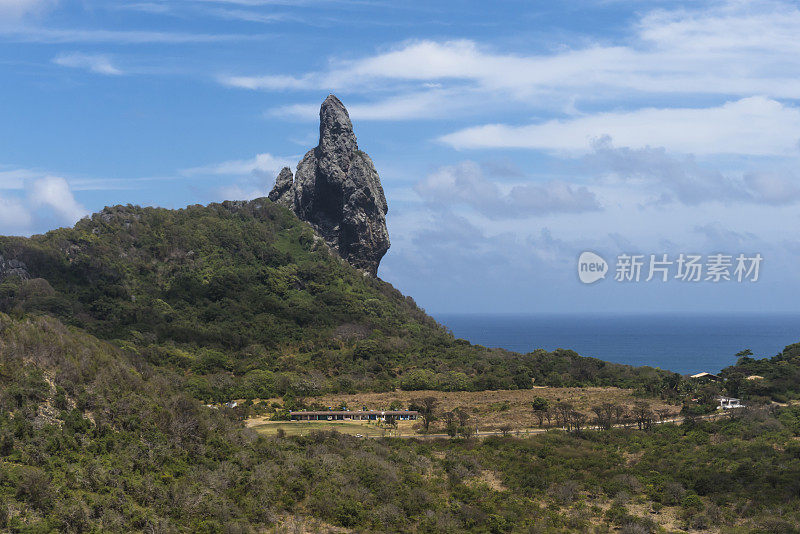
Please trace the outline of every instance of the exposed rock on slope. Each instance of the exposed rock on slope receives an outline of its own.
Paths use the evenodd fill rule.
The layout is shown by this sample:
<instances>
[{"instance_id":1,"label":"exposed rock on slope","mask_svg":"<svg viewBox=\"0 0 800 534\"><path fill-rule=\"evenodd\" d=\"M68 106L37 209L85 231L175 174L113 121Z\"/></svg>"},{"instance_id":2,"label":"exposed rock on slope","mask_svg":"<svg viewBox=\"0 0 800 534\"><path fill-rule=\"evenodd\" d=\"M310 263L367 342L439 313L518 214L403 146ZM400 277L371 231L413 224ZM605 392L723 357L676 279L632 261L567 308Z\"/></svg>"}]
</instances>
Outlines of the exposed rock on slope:
<instances>
[{"instance_id":1,"label":"exposed rock on slope","mask_svg":"<svg viewBox=\"0 0 800 534\"><path fill-rule=\"evenodd\" d=\"M0 281L1 281L10 276L17 276L25 281L31 277L27 270L27 266L22 262L15 259L5 259L3 255L0 255Z\"/></svg>"},{"instance_id":2,"label":"exposed rock on slope","mask_svg":"<svg viewBox=\"0 0 800 534\"><path fill-rule=\"evenodd\" d=\"M291 169L288 167L284 167L280 172L277 177L275 185L269 196L270 200L286 205L287 207L291 207L288 201L293 182L293 175Z\"/></svg>"},{"instance_id":3,"label":"exposed rock on slope","mask_svg":"<svg viewBox=\"0 0 800 534\"><path fill-rule=\"evenodd\" d=\"M329 95L322 105L320 112L320 136L318 146L308 152L300 162L293 178L290 168L284 168L277 177L275 186L269 195L270 199L291 209L301 219L310 223L329 245L354 267L375 276L380 262L390 245L385 219L388 208L379 177L369 156L358 149L357 142L347 110L335 95Z\"/></svg>"}]
</instances>

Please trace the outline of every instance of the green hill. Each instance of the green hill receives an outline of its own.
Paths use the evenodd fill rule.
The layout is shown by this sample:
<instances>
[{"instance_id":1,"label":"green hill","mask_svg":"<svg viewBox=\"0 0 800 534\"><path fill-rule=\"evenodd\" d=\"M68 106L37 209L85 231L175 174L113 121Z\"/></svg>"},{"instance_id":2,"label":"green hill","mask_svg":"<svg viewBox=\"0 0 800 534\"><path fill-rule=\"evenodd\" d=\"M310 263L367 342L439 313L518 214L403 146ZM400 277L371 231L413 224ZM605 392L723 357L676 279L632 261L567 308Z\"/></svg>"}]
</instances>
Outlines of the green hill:
<instances>
[{"instance_id":1,"label":"green hill","mask_svg":"<svg viewBox=\"0 0 800 534\"><path fill-rule=\"evenodd\" d=\"M288 211L264 199L172 210L131 207L112 207L69 228L30 238L0 237L0 375L0 531L27 533L72 532L189 532L222 533L315 531L396 532L580 532L588 531L659 532L666 530L796 532L800 418L798 406L753 408L717 421L694 421L635 429L555 431L524 437L453 440L360 439L331 432L317 432L305 437L261 436L243 427L235 410L207 408L199 400L403 387L451 389L526 388L533 384L634 386L661 395L692 385L667 372L605 363L564 350L521 354L475 346L454 337L387 283L367 277L332 254ZM757 371L773 386L793 394L797 346L769 362L742 358L727 382L757 386L741 376Z\"/></svg>"},{"instance_id":2,"label":"green hill","mask_svg":"<svg viewBox=\"0 0 800 534\"><path fill-rule=\"evenodd\" d=\"M661 425L646 431L623 429L569 433L555 431L524 438L500 437L483 440L445 440L361 439L332 432L317 432L307 437L262 437L234 422L227 410L210 409L181 393L185 377L148 364L135 352L115 346L47 317L15 319L0 313L0 531L17 533L84 532L176 532L209 533L287 532L579 532L593 531L660 532L677 530L737 532L795 532L798 519L797 495L800 470L800 409L756 410L724 421Z\"/></svg>"},{"instance_id":3,"label":"green hill","mask_svg":"<svg viewBox=\"0 0 800 534\"><path fill-rule=\"evenodd\" d=\"M131 346L149 362L188 375L187 388L198 398L218 401L234 398L269 397L289 393L300 396L337 391L413 389L474 390L531 387L533 383L545 385L612 385L657 388L667 374L646 368L637 369L581 357L571 351L537 351L522 355L499 349L486 349L457 339L387 282L363 275L329 250L306 223L267 199L232 202L174 210L128 206L114 206L78 222L74 228L63 228L29 238L0 237L0 256L22 262L25 268L8 271L0 284L0 310L12 315L47 314L123 347Z\"/></svg>"},{"instance_id":4,"label":"green hill","mask_svg":"<svg viewBox=\"0 0 800 534\"><path fill-rule=\"evenodd\" d=\"M313 517L345 527L375 525L376 530L407 528L431 510L446 510L446 498L438 494L446 483L446 472L440 467L431 471L429 460L402 446L394 452L389 444L326 433L303 439L268 439L241 428L224 410L209 409L180 393L182 377L158 371L135 355L50 318L15 319L0 313L0 532L48 533L53 532L174 532L232 533L261 532L293 515ZM366 513L366 507L378 509L388 499L399 504L383 521ZM320 472L310 450L329 464Z\"/></svg>"}]
</instances>

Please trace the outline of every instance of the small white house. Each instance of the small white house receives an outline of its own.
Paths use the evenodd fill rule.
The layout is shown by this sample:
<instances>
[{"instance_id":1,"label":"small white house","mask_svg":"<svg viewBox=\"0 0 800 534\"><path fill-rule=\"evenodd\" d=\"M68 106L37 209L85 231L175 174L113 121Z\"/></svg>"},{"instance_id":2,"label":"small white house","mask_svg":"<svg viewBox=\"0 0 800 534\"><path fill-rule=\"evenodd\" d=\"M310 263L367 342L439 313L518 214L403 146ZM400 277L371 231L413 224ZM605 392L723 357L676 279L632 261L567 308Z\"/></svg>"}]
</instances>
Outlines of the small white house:
<instances>
[{"instance_id":1,"label":"small white house","mask_svg":"<svg viewBox=\"0 0 800 534\"><path fill-rule=\"evenodd\" d=\"M741 404L741 400L737 398L723 397L719 397L718 399L720 403L718 409L723 409L721 410L736 408L744 408L746 405Z\"/></svg>"}]
</instances>

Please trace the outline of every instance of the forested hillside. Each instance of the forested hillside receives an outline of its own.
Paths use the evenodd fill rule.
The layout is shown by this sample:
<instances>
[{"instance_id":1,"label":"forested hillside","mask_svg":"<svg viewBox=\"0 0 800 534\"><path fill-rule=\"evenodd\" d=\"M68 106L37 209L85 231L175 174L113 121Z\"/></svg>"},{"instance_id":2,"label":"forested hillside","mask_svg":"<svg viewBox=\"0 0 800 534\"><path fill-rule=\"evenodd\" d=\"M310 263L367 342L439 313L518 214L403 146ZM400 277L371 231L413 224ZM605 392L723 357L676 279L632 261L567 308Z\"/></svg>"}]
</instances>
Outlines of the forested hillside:
<instances>
[{"instance_id":1,"label":"forested hillside","mask_svg":"<svg viewBox=\"0 0 800 534\"><path fill-rule=\"evenodd\" d=\"M24 265L4 270L0 287L0 310L15 316L46 313L120 346L132 348L149 362L187 375L186 388L197 398L214 401L292 394L301 396L338 391L409 389L475 390L529 387L537 385L617 385L659 390L670 374L646 368L633 368L581 357L569 350L539 351L524 355L471 345L454 337L388 283L362 274L332 253L307 224L298 220L291 212L263 198L248 202L230 202L173 210L127 206L114 206L78 222L74 228L63 228L30 238L0 237L0 254L7 264Z\"/></svg>"},{"instance_id":2,"label":"forested hillside","mask_svg":"<svg viewBox=\"0 0 800 534\"><path fill-rule=\"evenodd\" d=\"M210 409L181 393L184 376L153 367L132 351L118 348L50 318L14 319L0 313L0 531L27 533L62 532L181 532L226 533L278 531L433 532L566 532L619 529L633 533L681 529L732 532L797 532L800 414L797 408L751 410L727 420L658 426L646 431L619 429L606 431L554 432L526 438L421 441L396 439L364 440L332 432L318 432L306 437L263 437L240 427L222 410Z\"/></svg>"},{"instance_id":3,"label":"forested hillside","mask_svg":"<svg viewBox=\"0 0 800 534\"><path fill-rule=\"evenodd\" d=\"M751 351L745 350L738 354L737 363L724 369L720 374L724 379L727 390L731 395L752 399L762 399L783 402L800 399L800 343L795 343L786 347L781 353L769 358L754 358Z\"/></svg>"}]
</instances>

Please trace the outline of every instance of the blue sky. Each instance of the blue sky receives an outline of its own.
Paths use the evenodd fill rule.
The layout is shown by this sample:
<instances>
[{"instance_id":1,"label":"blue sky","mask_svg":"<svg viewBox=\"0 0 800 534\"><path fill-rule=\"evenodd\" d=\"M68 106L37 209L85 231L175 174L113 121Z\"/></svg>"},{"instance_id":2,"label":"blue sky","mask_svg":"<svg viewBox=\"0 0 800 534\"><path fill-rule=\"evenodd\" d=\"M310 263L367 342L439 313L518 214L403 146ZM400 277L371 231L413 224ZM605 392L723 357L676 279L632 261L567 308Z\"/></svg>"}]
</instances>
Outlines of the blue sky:
<instances>
[{"instance_id":1,"label":"blue sky","mask_svg":"<svg viewBox=\"0 0 800 534\"><path fill-rule=\"evenodd\" d=\"M229 0L0 0L0 233L29 235L68 224L108 204L127 203L173 207L266 195L280 166L293 165L316 142L318 105L332 91L350 110L361 148L373 157L389 201L388 223L392 246L378 273L431 312L683 312L800 311L800 177L800 9L796 2L676 2L606 1L544 2L432 2ZM578 281L575 260L583 250L597 251L612 264L617 254L761 254L764 260L756 283L617 283L610 277L587 287Z\"/></svg>"}]
</instances>

